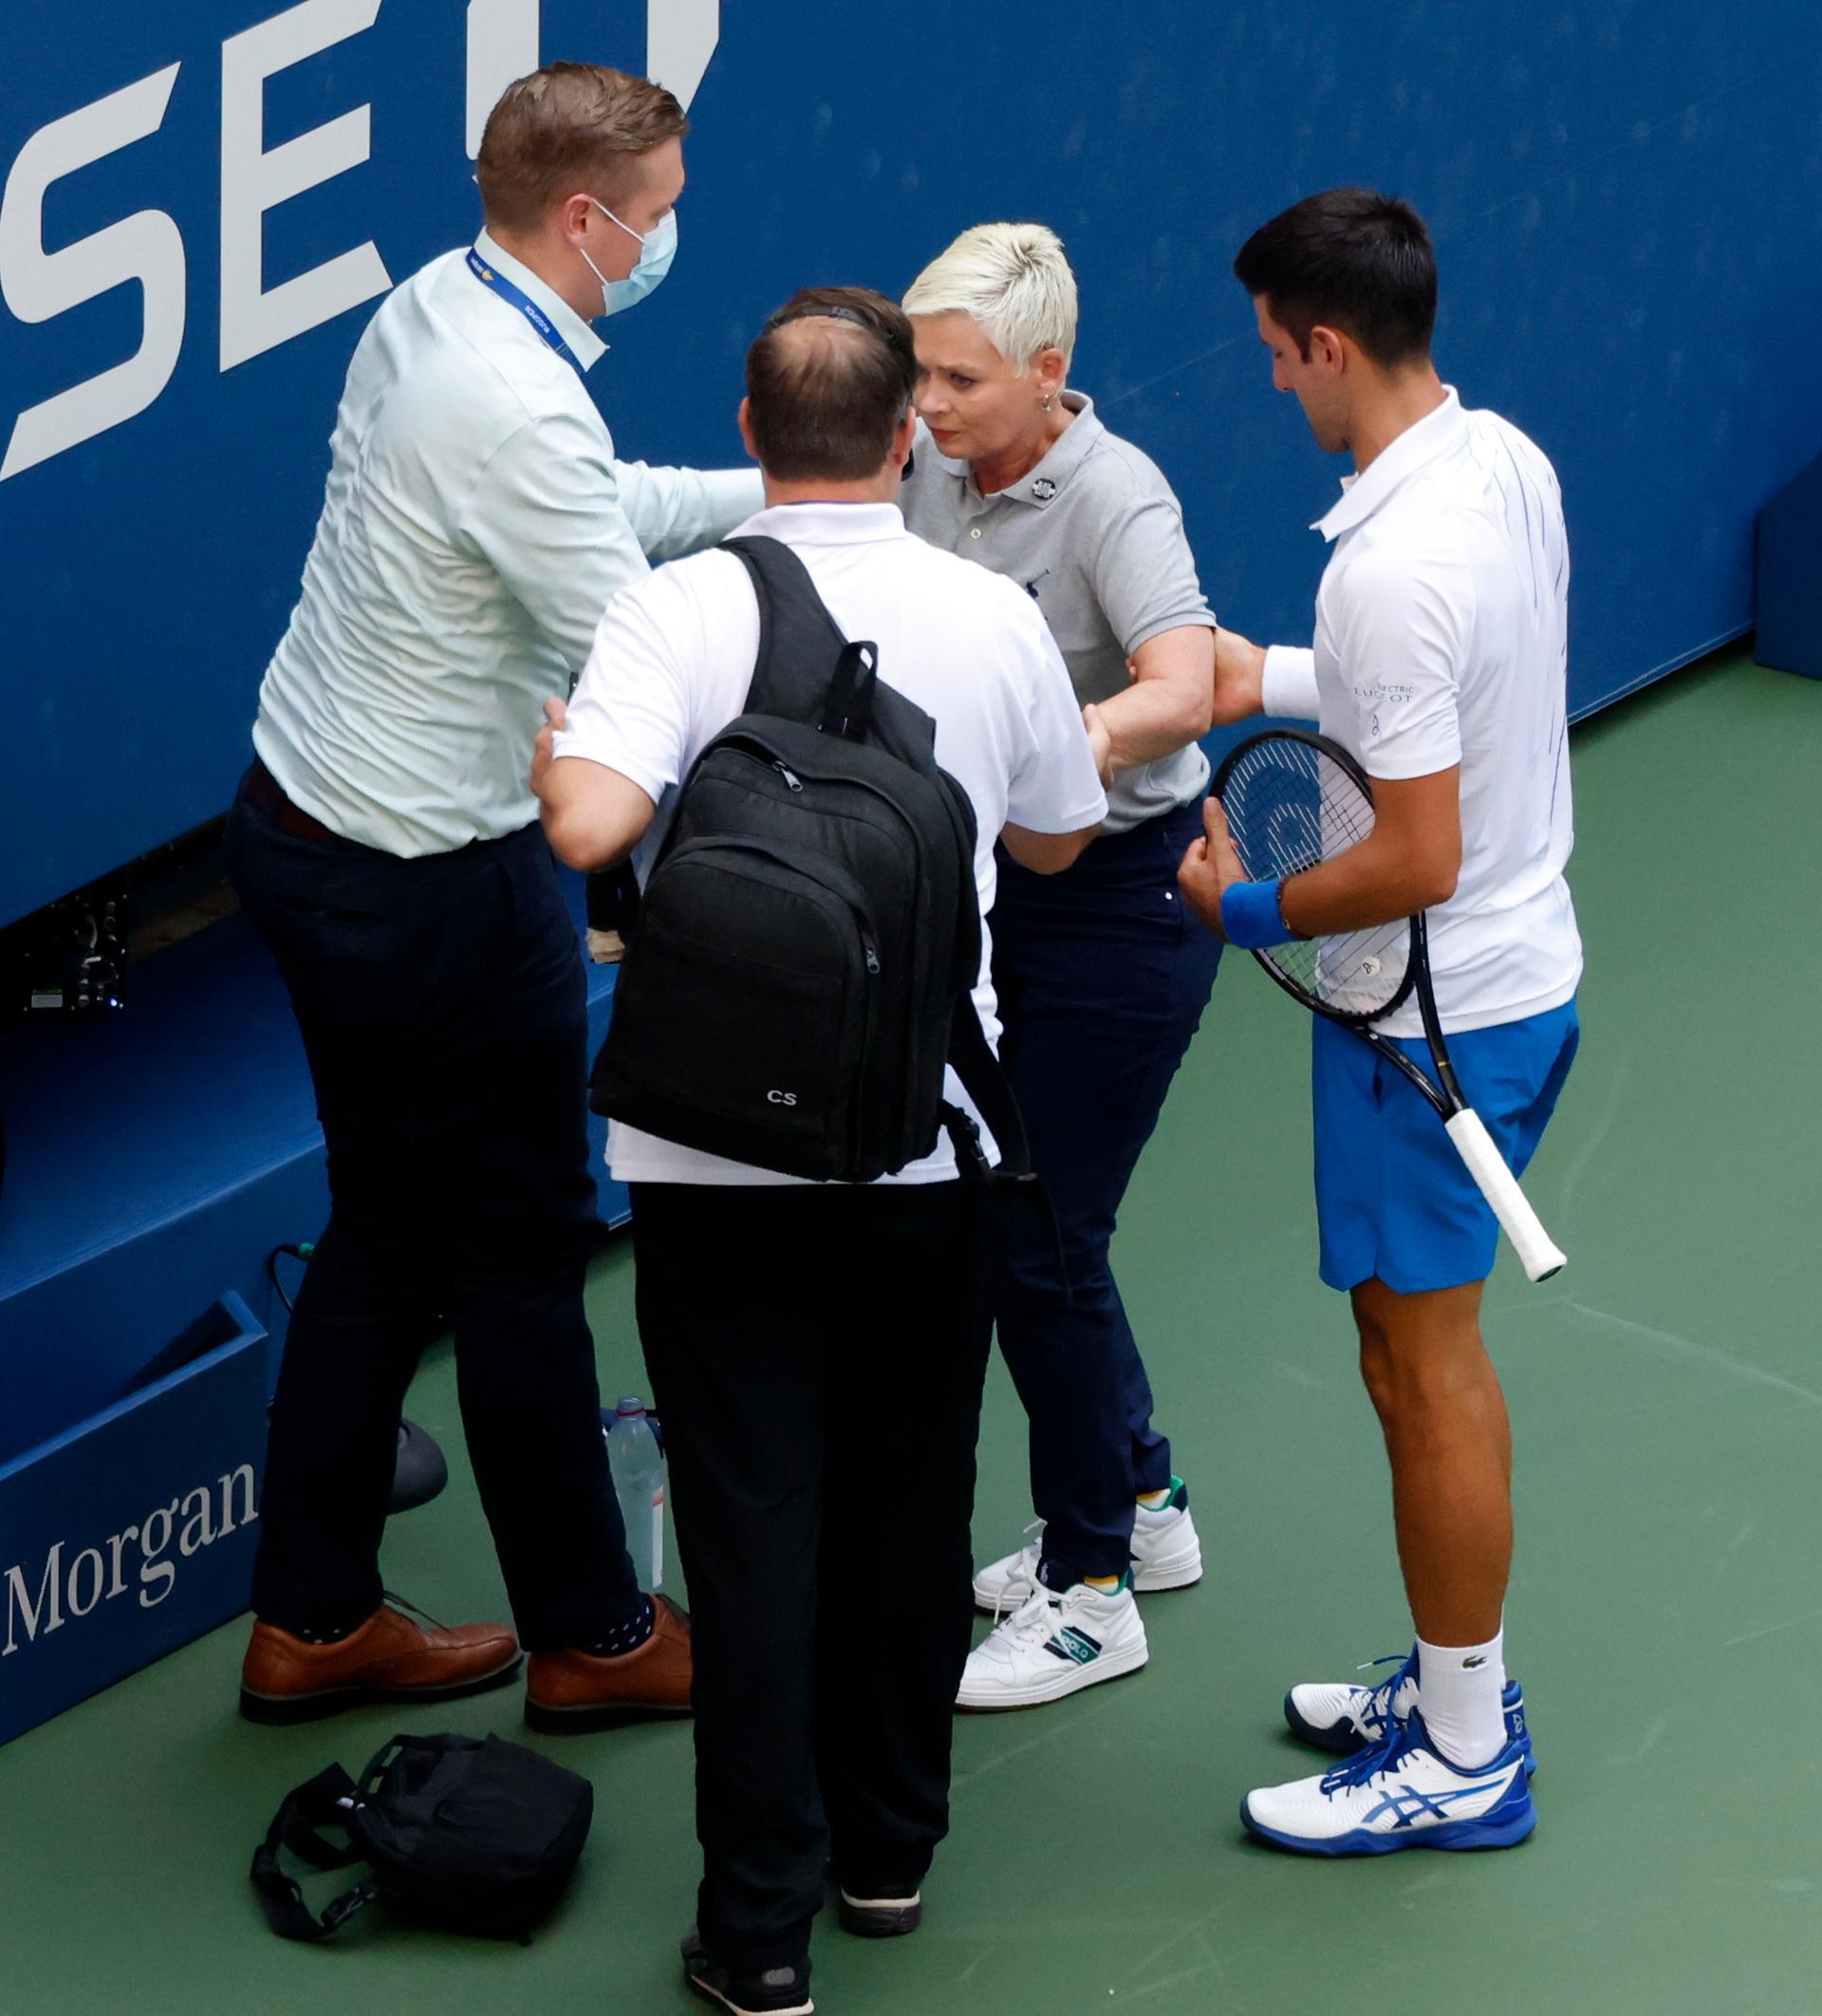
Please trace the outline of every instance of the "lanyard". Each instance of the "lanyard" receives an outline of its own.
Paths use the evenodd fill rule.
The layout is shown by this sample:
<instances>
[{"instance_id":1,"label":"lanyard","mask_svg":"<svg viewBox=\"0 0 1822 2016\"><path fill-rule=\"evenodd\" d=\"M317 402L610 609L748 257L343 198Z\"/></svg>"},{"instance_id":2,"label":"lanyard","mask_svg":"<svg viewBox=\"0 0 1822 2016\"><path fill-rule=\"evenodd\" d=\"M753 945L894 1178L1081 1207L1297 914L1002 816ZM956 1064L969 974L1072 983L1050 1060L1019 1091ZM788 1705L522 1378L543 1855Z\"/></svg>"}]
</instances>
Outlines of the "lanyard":
<instances>
[{"instance_id":1,"label":"lanyard","mask_svg":"<svg viewBox=\"0 0 1822 2016\"><path fill-rule=\"evenodd\" d=\"M547 345L575 369L579 377L586 377L585 368L547 315L522 289L483 261L476 251L471 247L467 254L467 265L479 281L522 313Z\"/></svg>"}]
</instances>

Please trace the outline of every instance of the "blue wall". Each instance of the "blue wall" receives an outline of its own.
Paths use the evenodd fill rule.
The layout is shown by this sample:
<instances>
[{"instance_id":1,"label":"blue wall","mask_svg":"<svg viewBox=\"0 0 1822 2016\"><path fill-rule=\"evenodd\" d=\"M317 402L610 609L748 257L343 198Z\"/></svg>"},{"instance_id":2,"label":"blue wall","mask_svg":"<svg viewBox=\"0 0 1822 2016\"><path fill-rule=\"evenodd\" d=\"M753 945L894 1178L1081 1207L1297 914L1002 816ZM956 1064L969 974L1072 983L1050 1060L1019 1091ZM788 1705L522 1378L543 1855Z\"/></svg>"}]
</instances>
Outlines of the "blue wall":
<instances>
[{"instance_id":1,"label":"blue wall","mask_svg":"<svg viewBox=\"0 0 1822 2016\"><path fill-rule=\"evenodd\" d=\"M617 323L595 383L625 454L727 461L741 350L762 311L803 280L865 279L895 290L961 225L998 215L1047 218L1069 241L1085 291L1077 379L1177 482L1217 608L1255 634L1303 634L1322 551L1304 527L1325 508L1335 481L1289 403L1274 400L1228 259L1250 227L1305 191L1348 179L1406 192L1430 216L1442 253L1444 375L1532 431L1562 470L1576 559L1573 701L1582 712L1749 625L1752 513L1822 445L1822 382L1810 366L1822 294L1822 11L1810 0L1767 0L1732 11L1689 1L1354 7L1320 0L1298 8L1058 0L1043 10L940 0L822 7L792 0L729 0L699 92L678 271L655 302ZM138 284L30 323L41 212L17 171L20 151L46 123L177 65L158 130L48 186L41 239L54 252L139 212L173 218L185 252L185 328L173 377L146 411L0 483L0 921L19 914L222 810L242 762L259 673L288 612L317 509L337 388L370 306L357 306L224 371L220 348L223 40L278 16L274 0L64 0L56 9L13 5L0 24L0 172L15 171L0 235L0 422L131 355L143 325ZM371 241L395 280L473 229L465 138L465 10L452 0L307 0L293 24L334 45L273 74L262 94L268 148L370 104L372 159L270 210L264 227L269 288ZM647 9L632 0L544 0L542 50L644 65ZM707 47L715 0L650 0L661 32ZM536 0L477 0L470 12L522 34ZM172 231L138 227L167 271Z\"/></svg>"}]
</instances>

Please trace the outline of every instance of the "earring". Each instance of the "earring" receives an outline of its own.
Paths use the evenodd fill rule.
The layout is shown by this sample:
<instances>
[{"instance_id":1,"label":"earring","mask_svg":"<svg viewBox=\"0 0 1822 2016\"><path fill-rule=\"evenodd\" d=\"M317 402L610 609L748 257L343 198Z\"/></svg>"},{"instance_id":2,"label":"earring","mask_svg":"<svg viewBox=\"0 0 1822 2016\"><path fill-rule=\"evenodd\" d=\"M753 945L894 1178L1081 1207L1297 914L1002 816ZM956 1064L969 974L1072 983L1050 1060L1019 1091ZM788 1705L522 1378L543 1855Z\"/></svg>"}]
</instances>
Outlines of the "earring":
<instances>
[{"instance_id":1,"label":"earring","mask_svg":"<svg viewBox=\"0 0 1822 2016\"><path fill-rule=\"evenodd\" d=\"M1042 398L1040 402L1041 410L1047 413L1052 409L1053 403L1053 399L1051 395L1047 395Z\"/></svg>"}]
</instances>

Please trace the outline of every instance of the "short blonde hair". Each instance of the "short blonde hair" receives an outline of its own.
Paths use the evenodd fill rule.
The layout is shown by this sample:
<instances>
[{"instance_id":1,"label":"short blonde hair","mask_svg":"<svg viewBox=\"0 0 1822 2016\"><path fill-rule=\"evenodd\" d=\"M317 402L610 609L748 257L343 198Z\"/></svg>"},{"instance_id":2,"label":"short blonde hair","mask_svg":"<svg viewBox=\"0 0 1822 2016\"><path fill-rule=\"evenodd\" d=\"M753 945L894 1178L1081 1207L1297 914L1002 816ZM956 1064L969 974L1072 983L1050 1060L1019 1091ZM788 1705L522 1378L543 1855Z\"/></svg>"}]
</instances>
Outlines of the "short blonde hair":
<instances>
[{"instance_id":1,"label":"short blonde hair","mask_svg":"<svg viewBox=\"0 0 1822 2016\"><path fill-rule=\"evenodd\" d=\"M628 165L664 141L687 134L688 121L676 97L662 86L607 66L559 61L517 81L508 88L488 118L475 170L487 220L514 232L533 229L555 198L584 192L613 201L635 181Z\"/></svg>"},{"instance_id":2,"label":"short blonde hair","mask_svg":"<svg viewBox=\"0 0 1822 2016\"><path fill-rule=\"evenodd\" d=\"M932 315L957 312L971 315L1014 371L1024 373L1040 351L1052 346L1062 351L1067 364L1071 356L1078 322L1077 287L1059 237L1042 224L997 222L966 230L918 275L901 304L908 315Z\"/></svg>"}]
</instances>

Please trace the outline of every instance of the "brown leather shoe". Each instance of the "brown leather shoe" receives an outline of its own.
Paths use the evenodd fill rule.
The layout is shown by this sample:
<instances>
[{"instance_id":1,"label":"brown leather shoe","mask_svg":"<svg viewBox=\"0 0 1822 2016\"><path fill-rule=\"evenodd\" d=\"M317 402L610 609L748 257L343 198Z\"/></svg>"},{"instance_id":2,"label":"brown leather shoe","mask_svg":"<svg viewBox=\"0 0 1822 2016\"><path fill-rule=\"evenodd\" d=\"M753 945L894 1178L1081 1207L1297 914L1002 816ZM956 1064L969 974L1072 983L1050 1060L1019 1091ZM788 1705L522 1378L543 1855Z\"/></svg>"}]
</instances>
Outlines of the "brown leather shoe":
<instances>
[{"instance_id":1,"label":"brown leather shoe","mask_svg":"<svg viewBox=\"0 0 1822 2016\"><path fill-rule=\"evenodd\" d=\"M356 1631L332 1644L314 1645L265 1621L256 1621L243 1664L239 1712L251 1721L271 1726L313 1720L365 1702L444 1700L506 1684L520 1668L521 1654L512 1632L499 1624L425 1629L391 1607L382 1607Z\"/></svg>"},{"instance_id":2,"label":"brown leather shoe","mask_svg":"<svg viewBox=\"0 0 1822 2016\"><path fill-rule=\"evenodd\" d=\"M618 1727L643 1720L685 1716L690 1713L693 1667L689 1615L663 1596L654 1596L655 1626L650 1637L633 1652L617 1657L598 1657L575 1649L531 1654L528 1667L525 1719L530 1727L547 1734L575 1733Z\"/></svg>"}]
</instances>

